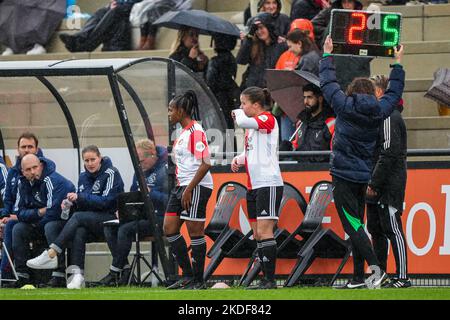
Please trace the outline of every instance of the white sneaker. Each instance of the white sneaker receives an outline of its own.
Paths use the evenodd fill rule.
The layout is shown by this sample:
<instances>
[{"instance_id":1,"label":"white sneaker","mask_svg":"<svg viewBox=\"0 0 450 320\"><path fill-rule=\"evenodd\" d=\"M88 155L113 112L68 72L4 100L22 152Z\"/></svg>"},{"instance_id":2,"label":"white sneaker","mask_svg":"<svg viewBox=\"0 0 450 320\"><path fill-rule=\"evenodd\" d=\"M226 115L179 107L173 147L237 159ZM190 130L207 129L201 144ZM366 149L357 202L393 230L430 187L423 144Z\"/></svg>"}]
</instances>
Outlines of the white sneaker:
<instances>
[{"instance_id":1,"label":"white sneaker","mask_svg":"<svg viewBox=\"0 0 450 320\"><path fill-rule=\"evenodd\" d=\"M41 45L36 43L32 49L27 52L26 51L26 55L34 55L45 54L47 52L45 48Z\"/></svg>"},{"instance_id":2,"label":"white sneaker","mask_svg":"<svg viewBox=\"0 0 450 320\"><path fill-rule=\"evenodd\" d=\"M26 264L29 268L36 269L55 269L59 266L58 265L57 257L51 258L48 255L48 251L44 249L44 252L40 255L32 259L28 260Z\"/></svg>"},{"instance_id":3,"label":"white sneaker","mask_svg":"<svg viewBox=\"0 0 450 320\"><path fill-rule=\"evenodd\" d=\"M82 274L81 274L78 273L73 275L71 280L67 285L67 289L80 289L85 287L85 282L84 278Z\"/></svg>"},{"instance_id":4,"label":"white sneaker","mask_svg":"<svg viewBox=\"0 0 450 320\"><path fill-rule=\"evenodd\" d=\"M13 55L14 53L12 49L8 47L3 51L2 56L6 56Z\"/></svg>"}]
</instances>

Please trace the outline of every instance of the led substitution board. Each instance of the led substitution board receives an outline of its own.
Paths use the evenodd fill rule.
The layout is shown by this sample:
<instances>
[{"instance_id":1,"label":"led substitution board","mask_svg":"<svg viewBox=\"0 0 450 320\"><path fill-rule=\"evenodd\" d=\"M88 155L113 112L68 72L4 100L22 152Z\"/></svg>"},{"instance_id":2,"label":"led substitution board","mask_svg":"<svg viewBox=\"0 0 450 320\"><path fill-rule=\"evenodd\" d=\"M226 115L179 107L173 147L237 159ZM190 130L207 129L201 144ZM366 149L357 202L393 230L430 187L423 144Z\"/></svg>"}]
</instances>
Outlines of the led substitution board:
<instances>
[{"instance_id":1,"label":"led substitution board","mask_svg":"<svg viewBox=\"0 0 450 320\"><path fill-rule=\"evenodd\" d=\"M400 43L402 17L400 13L373 11L345 10L343 9L333 9L331 14L330 34L334 44L333 54L365 56L394 57L394 47Z\"/></svg>"}]
</instances>

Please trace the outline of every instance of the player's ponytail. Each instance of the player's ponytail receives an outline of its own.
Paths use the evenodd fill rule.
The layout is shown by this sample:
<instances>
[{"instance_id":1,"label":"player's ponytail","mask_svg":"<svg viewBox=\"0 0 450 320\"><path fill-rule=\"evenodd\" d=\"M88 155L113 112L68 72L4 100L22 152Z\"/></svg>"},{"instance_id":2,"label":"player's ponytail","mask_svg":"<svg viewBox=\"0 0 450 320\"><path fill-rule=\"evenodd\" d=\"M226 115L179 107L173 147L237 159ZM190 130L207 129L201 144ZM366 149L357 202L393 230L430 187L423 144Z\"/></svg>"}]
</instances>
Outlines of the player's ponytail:
<instances>
[{"instance_id":1,"label":"player's ponytail","mask_svg":"<svg viewBox=\"0 0 450 320\"><path fill-rule=\"evenodd\" d=\"M263 109L266 110L271 110L272 106L272 99L270 93L266 88L262 89L258 87L247 87L241 94L246 96L248 98L251 103L256 103L260 104Z\"/></svg>"},{"instance_id":2,"label":"player's ponytail","mask_svg":"<svg viewBox=\"0 0 450 320\"><path fill-rule=\"evenodd\" d=\"M194 119L200 120L198 118L198 102L196 94L193 90L189 90L184 93L184 94L176 96L170 101L169 106L170 106L183 109L187 115Z\"/></svg>"}]
</instances>

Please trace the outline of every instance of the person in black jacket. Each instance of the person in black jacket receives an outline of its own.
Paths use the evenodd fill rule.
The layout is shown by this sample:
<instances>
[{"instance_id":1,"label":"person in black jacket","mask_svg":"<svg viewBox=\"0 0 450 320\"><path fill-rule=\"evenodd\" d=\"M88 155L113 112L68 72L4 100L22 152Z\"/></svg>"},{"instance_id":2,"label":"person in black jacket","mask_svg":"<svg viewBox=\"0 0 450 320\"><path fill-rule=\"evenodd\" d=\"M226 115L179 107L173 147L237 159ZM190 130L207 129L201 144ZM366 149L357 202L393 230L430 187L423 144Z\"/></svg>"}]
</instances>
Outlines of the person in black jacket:
<instances>
[{"instance_id":1,"label":"person in black jacket","mask_svg":"<svg viewBox=\"0 0 450 320\"><path fill-rule=\"evenodd\" d=\"M102 157L98 148L93 145L85 147L82 151L82 155L85 166L85 171L80 174L77 192L68 193L66 199L73 205L75 211L68 221L59 235L50 245L48 250L44 250L40 255L27 261L27 266L34 269L54 269L58 267L58 262L57 258L70 243L72 243L71 265L75 267L67 272L74 273L66 287L69 289L81 289L84 285L84 275L85 245L92 236L96 238L103 238L103 222L115 219L115 212L117 209L117 198L118 194L124 191L124 184L117 168L113 167L112 162L108 157Z\"/></svg>"},{"instance_id":2,"label":"person in black jacket","mask_svg":"<svg viewBox=\"0 0 450 320\"><path fill-rule=\"evenodd\" d=\"M206 82L214 94L222 110L229 129L234 129L234 122L231 116L231 111L235 109L239 104L240 90L235 81L237 70L237 65L236 60L231 51L235 48L237 40L236 37L227 35L213 34L214 48L217 54L217 55L209 61L206 75Z\"/></svg>"},{"instance_id":3,"label":"person in black jacket","mask_svg":"<svg viewBox=\"0 0 450 320\"><path fill-rule=\"evenodd\" d=\"M194 72L199 73L204 73L207 68L208 60L207 56L203 53L199 47L199 33L197 29L193 28L183 28L178 31L177 38L173 44L169 58L177 61L183 64L189 68Z\"/></svg>"},{"instance_id":4,"label":"person in black jacket","mask_svg":"<svg viewBox=\"0 0 450 320\"><path fill-rule=\"evenodd\" d=\"M324 8L324 3L329 4L325 1L317 0L295 0L292 5L291 10L290 17L292 21L301 18L311 20Z\"/></svg>"},{"instance_id":5,"label":"person in black jacket","mask_svg":"<svg viewBox=\"0 0 450 320\"><path fill-rule=\"evenodd\" d=\"M292 146L295 151L315 151L330 150L331 146L331 142L334 132L335 118L332 110L326 103L319 87L311 83L304 86L303 89L305 109L298 116L299 120L297 124L297 128L292 142ZM328 156L310 156L298 158L298 162L323 162L328 161Z\"/></svg>"},{"instance_id":6,"label":"person in black jacket","mask_svg":"<svg viewBox=\"0 0 450 320\"><path fill-rule=\"evenodd\" d=\"M367 224L368 230L371 235L374 249L380 263L381 268L386 272L388 249L388 238L391 242L396 265L396 275L387 286L394 288L406 288L411 286L407 271L407 251L405 238L402 226L401 216L403 211L407 174L406 152L407 148L407 135L406 126L401 114L403 107L400 102L389 118L385 120L379 131L379 145L380 149L377 153L376 165L367 189L367 197L368 201L367 208ZM387 89L388 79L384 76L378 75L370 78L375 86L375 94L379 99Z\"/></svg>"},{"instance_id":7,"label":"person in black jacket","mask_svg":"<svg viewBox=\"0 0 450 320\"><path fill-rule=\"evenodd\" d=\"M248 34L244 39L240 48L236 59L238 64L249 65L242 77L241 91L248 87L254 86L262 88L266 88L265 74L265 70L275 68L277 62L282 53L287 50L286 42L278 43L271 15L267 13L259 13L255 18Z\"/></svg>"},{"instance_id":8,"label":"person in black jacket","mask_svg":"<svg viewBox=\"0 0 450 320\"><path fill-rule=\"evenodd\" d=\"M380 268L379 263L369 239L364 230L365 197L367 185L370 179L373 165L372 159L378 136L379 129L384 119L388 118L400 101L404 88L405 72L400 64L403 53L403 46L394 49L396 60L390 75L388 88L380 99L376 99L374 86L368 78L356 78L344 94L336 80L336 72L331 54L333 47L332 38L328 36L324 45L324 56L320 62L320 81L321 89L326 101L330 104L336 114L335 133L330 160L333 186L333 195L336 208L344 230L349 236L353 248L354 270L353 279L342 288L352 289L365 287L364 274L364 261L366 261L375 274L367 280L367 285L372 288L382 286L388 279L387 274Z\"/></svg>"},{"instance_id":9,"label":"person in black jacket","mask_svg":"<svg viewBox=\"0 0 450 320\"><path fill-rule=\"evenodd\" d=\"M277 36L284 38L290 30L291 19L286 15L282 13L281 14L282 4L280 0L259 0L257 7L258 13L264 13L262 12L269 13L271 16L273 21L272 22L274 26L274 31ZM256 16L250 18L244 22L246 26L250 29L254 21L253 22L254 18L258 15L254 15Z\"/></svg>"}]
</instances>

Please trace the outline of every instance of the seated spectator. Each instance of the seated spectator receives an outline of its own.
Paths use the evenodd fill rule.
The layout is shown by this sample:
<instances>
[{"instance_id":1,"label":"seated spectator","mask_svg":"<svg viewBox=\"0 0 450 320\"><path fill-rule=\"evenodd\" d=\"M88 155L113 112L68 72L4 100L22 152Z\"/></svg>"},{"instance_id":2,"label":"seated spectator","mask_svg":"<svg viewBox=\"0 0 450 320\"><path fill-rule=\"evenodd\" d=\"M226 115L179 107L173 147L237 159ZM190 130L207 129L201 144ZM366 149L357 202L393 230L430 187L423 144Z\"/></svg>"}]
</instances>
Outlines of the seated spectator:
<instances>
[{"instance_id":1,"label":"seated spectator","mask_svg":"<svg viewBox=\"0 0 450 320\"><path fill-rule=\"evenodd\" d=\"M18 222L13 229L13 242L14 261L18 277L18 281L14 283L15 287L20 288L24 285L30 283L30 271L26 264L31 255L30 242L36 240L45 239L48 244L52 243L56 238L62 229L66 221L61 219L61 204L67 193L75 191L74 184L56 172L56 167L53 161L42 157L40 158L33 154L29 154L24 156L21 162L22 172L19 183L19 195L20 197L17 214ZM54 287L65 286L65 257L61 256L59 260L59 268L52 273L52 278L49 284Z\"/></svg>"},{"instance_id":2,"label":"seated spectator","mask_svg":"<svg viewBox=\"0 0 450 320\"><path fill-rule=\"evenodd\" d=\"M265 69L273 69L282 53L288 48L285 42L279 43L275 32L275 28L270 14L266 13L260 13L253 19L253 23L248 34L244 39L240 48L236 59L238 64L248 65L247 69L242 77L241 90L253 86L264 88L266 87L265 74Z\"/></svg>"},{"instance_id":3,"label":"seated spectator","mask_svg":"<svg viewBox=\"0 0 450 320\"><path fill-rule=\"evenodd\" d=\"M160 146L156 146L151 140L145 139L137 142L136 147L139 159L140 166L144 173L149 191L149 195L153 203L159 225L162 227L164 219L164 215L168 199L168 179L167 166L168 154L166 148ZM131 270L129 265L128 258L135 235L136 229L136 222L132 221L118 226L105 226L104 231L105 237L113 257L112 263L110 267L110 273L100 280L100 285L107 286L127 285ZM152 226L149 220L141 220L138 222L139 236L148 236L152 235ZM136 176L134 174L133 181L130 191L138 191L139 187Z\"/></svg>"},{"instance_id":4,"label":"seated spectator","mask_svg":"<svg viewBox=\"0 0 450 320\"><path fill-rule=\"evenodd\" d=\"M21 175L22 177L21 161L24 156L28 154L35 154L39 157L43 157L42 150L38 148L38 139L33 133L25 132L17 139L17 150L18 154L15 165L8 170L5 186L4 196L3 198L4 206L0 211L0 218L3 230L3 246L7 249L11 256L13 256L12 239L12 234L13 228L18 222L17 218L18 204L17 200L18 190L18 185ZM1 262L0 271L3 279L12 279L11 267L8 260L9 259L2 259ZM2 252L2 257L7 257L4 248Z\"/></svg>"},{"instance_id":5,"label":"seated spectator","mask_svg":"<svg viewBox=\"0 0 450 320\"><path fill-rule=\"evenodd\" d=\"M58 255L62 255L64 249L71 243L71 247L72 251L70 265L78 267L78 270L73 270L73 275L70 282L66 285L68 289L79 289L84 287L84 277L85 245L92 237L99 238L103 238L103 222L117 218L114 213L117 209L117 195L124 191L124 185L120 173L112 164L111 160L107 157L102 157L97 146L92 145L85 147L82 151L82 155L85 166L85 171L80 174L77 193L73 192L67 194L67 199L73 203L73 207L74 213L67 222L59 235L41 255L27 261L27 266L34 269L56 269L58 266Z\"/></svg>"},{"instance_id":6,"label":"seated spectator","mask_svg":"<svg viewBox=\"0 0 450 320\"><path fill-rule=\"evenodd\" d=\"M226 35L216 34L213 37L214 45L214 49L217 55L212 58L208 65L206 76L206 82L216 97L225 117L227 124L227 128L234 129L234 122L231 116L231 111L237 108L240 104L239 98L240 96L240 90L235 81L237 70L237 65L236 60L231 51L235 48L237 40L235 37Z\"/></svg>"},{"instance_id":7,"label":"seated spectator","mask_svg":"<svg viewBox=\"0 0 450 320\"><path fill-rule=\"evenodd\" d=\"M183 64L189 68L194 72L199 72L203 73L206 72L208 62L208 58L200 49L198 40L199 36L198 30L194 28L183 28L178 31L177 38L173 44L169 58L177 61Z\"/></svg>"},{"instance_id":8,"label":"seated spectator","mask_svg":"<svg viewBox=\"0 0 450 320\"><path fill-rule=\"evenodd\" d=\"M2 54L4 56L16 54L25 54L29 55L46 54L45 46L49 43L50 39L61 23L66 13L66 0L43 1L21 0L4 0L0 2L0 48L3 44L6 48Z\"/></svg>"},{"instance_id":9,"label":"seated spectator","mask_svg":"<svg viewBox=\"0 0 450 320\"><path fill-rule=\"evenodd\" d=\"M133 4L142 0L111 0L110 4L96 11L79 32L72 35L66 33L60 34L60 38L64 43L66 48L71 52L94 51L99 45L103 43L102 51L122 51L131 49L131 31L129 19L130 12Z\"/></svg>"},{"instance_id":10,"label":"seated spectator","mask_svg":"<svg viewBox=\"0 0 450 320\"><path fill-rule=\"evenodd\" d=\"M0 156L0 197L3 199L5 193L7 176L7 168L5 163L3 157Z\"/></svg>"},{"instance_id":11,"label":"seated spectator","mask_svg":"<svg viewBox=\"0 0 450 320\"><path fill-rule=\"evenodd\" d=\"M284 38L287 34L289 32L291 20L286 14L281 14L282 5L280 0L261 0L258 2L257 9L258 13L262 13L264 12L270 14L273 20L274 29L274 33L278 36ZM246 26L250 29L253 23L254 16L245 21Z\"/></svg>"},{"instance_id":12,"label":"seated spectator","mask_svg":"<svg viewBox=\"0 0 450 320\"><path fill-rule=\"evenodd\" d=\"M158 29L158 27L154 26L150 23L146 23L142 25L141 25L140 29L141 35L140 39L139 50L154 50L155 48L155 44L156 36Z\"/></svg>"},{"instance_id":13,"label":"seated spectator","mask_svg":"<svg viewBox=\"0 0 450 320\"><path fill-rule=\"evenodd\" d=\"M301 151L314 151L331 150L331 144L334 133L334 129L335 117L332 111L328 106L325 101L320 88L310 83L303 87L305 109L299 114L299 120L297 124L297 129L290 150ZM326 156L310 156L298 158L298 162L327 162L329 158Z\"/></svg>"},{"instance_id":14,"label":"seated spectator","mask_svg":"<svg viewBox=\"0 0 450 320\"><path fill-rule=\"evenodd\" d=\"M369 57L351 56L345 56L337 55L334 57L336 70L337 80L341 87L342 88L347 88L350 83L357 77L363 77L367 78L371 75L370 68L370 63L373 58ZM363 6L361 2L357 0L335 0L330 7L322 10L312 21L316 38L316 43L320 49L329 32L329 27L331 16L331 9L362 10Z\"/></svg>"},{"instance_id":15,"label":"seated spectator","mask_svg":"<svg viewBox=\"0 0 450 320\"><path fill-rule=\"evenodd\" d=\"M139 50L151 50L155 49L155 40L158 29L158 27L152 25L159 17L170 11L190 10L192 6L192 0L144 0L138 4L134 5L131 12L130 19L133 25L140 25L141 36L140 41Z\"/></svg>"},{"instance_id":16,"label":"seated spectator","mask_svg":"<svg viewBox=\"0 0 450 320\"><path fill-rule=\"evenodd\" d=\"M293 4L292 4L290 16L291 20L300 19L305 19L312 20L321 10L330 6L329 2L326 0L294 0Z\"/></svg>"}]
</instances>

